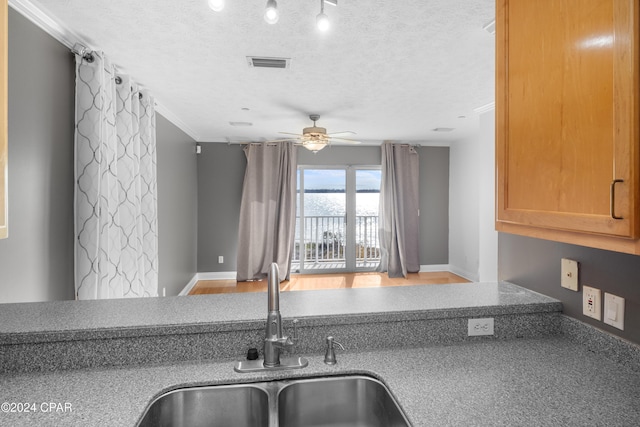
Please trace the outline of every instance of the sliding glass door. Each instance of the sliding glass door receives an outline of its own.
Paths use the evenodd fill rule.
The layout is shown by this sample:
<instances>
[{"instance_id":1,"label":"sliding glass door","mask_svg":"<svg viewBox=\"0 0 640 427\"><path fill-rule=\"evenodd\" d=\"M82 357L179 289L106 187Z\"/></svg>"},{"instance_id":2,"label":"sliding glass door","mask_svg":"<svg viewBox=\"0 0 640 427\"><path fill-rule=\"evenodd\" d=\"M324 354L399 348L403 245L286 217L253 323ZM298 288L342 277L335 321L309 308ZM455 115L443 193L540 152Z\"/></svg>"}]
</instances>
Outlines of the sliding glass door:
<instances>
[{"instance_id":1,"label":"sliding glass door","mask_svg":"<svg viewBox=\"0 0 640 427\"><path fill-rule=\"evenodd\" d=\"M380 183L380 168L350 167L332 168L300 167L298 171L298 196L296 242L296 248L292 270L302 273L318 273L360 271L371 271L377 267L380 255L378 239L378 206Z\"/></svg>"}]
</instances>

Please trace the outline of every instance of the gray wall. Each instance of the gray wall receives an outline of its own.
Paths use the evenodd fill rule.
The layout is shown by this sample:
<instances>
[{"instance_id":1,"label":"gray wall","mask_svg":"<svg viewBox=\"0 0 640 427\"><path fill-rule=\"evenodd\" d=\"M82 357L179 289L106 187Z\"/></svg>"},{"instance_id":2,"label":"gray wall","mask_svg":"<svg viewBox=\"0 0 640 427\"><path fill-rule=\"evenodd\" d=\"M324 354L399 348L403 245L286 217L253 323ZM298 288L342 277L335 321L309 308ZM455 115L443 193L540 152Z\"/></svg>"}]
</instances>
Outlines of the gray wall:
<instances>
[{"instance_id":1,"label":"gray wall","mask_svg":"<svg viewBox=\"0 0 640 427\"><path fill-rule=\"evenodd\" d=\"M499 278L561 300L564 307L564 313L579 320L634 342L640 344L640 256L624 254L514 235L499 232ZM579 286L585 285L601 289L603 293L607 292L625 298L625 330L621 331L602 322L582 315L582 287L579 293L560 287L560 261L563 257L579 261Z\"/></svg>"},{"instance_id":2,"label":"gray wall","mask_svg":"<svg viewBox=\"0 0 640 427\"><path fill-rule=\"evenodd\" d=\"M202 144L202 154L198 156L198 272L226 272L235 271L236 267L238 224L242 187L246 162L241 146L211 143ZM448 245L449 149L445 147L423 147L419 148L420 160L421 216L420 264L448 264ZM298 165L381 165L381 151L379 147L360 146L358 147L329 147L315 154L303 149L298 150ZM218 256L224 256L224 264L218 264Z\"/></svg>"},{"instance_id":3,"label":"gray wall","mask_svg":"<svg viewBox=\"0 0 640 427\"><path fill-rule=\"evenodd\" d=\"M449 147L422 147L417 149L419 153L420 165L420 265L429 265L449 264L449 170L450 164L449 160L450 152Z\"/></svg>"},{"instance_id":4,"label":"gray wall","mask_svg":"<svg viewBox=\"0 0 640 427\"><path fill-rule=\"evenodd\" d=\"M74 59L69 50L18 13L9 8L9 212L9 239L0 240L0 302L24 302L74 299L73 257L74 129ZM160 295L164 286L168 295L177 294L196 273L197 197L196 160L194 152L194 141L162 117L157 115L159 240L159 273Z\"/></svg>"},{"instance_id":5,"label":"gray wall","mask_svg":"<svg viewBox=\"0 0 640 427\"><path fill-rule=\"evenodd\" d=\"M198 224L197 159L195 152L195 141L166 119L156 113L158 202L159 295L162 296L165 288L167 296L178 295L193 277L197 271L197 228Z\"/></svg>"},{"instance_id":6,"label":"gray wall","mask_svg":"<svg viewBox=\"0 0 640 427\"><path fill-rule=\"evenodd\" d=\"M202 147L202 151L198 158L198 256L197 271L205 272L236 271L236 263L239 216L243 181L246 161L241 145L232 145L212 143L204 143ZM224 264L218 264L218 256L224 256Z\"/></svg>"},{"instance_id":7,"label":"gray wall","mask_svg":"<svg viewBox=\"0 0 640 427\"><path fill-rule=\"evenodd\" d=\"M73 189L74 67L72 54L63 46L9 7L9 78L8 122L9 144L9 239L0 240L0 302L19 302L73 299Z\"/></svg>"}]
</instances>

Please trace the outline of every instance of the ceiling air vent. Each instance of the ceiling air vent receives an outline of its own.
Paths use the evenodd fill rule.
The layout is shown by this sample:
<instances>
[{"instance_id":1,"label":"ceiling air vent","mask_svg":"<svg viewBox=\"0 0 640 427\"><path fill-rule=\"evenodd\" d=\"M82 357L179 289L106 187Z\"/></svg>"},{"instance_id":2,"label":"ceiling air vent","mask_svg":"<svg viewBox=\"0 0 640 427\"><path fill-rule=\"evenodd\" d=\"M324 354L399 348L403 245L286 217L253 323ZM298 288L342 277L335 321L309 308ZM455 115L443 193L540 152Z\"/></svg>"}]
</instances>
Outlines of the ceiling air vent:
<instances>
[{"instance_id":1,"label":"ceiling air vent","mask_svg":"<svg viewBox=\"0 0 640 427\"><path fill-rule=\"evenodd\" d=\"M248 56L247 59L249 67L260 68L282 68L280 69L288 68L290 63L290 58L261 57L256 57Z\"/></svg>"}]
</instances>

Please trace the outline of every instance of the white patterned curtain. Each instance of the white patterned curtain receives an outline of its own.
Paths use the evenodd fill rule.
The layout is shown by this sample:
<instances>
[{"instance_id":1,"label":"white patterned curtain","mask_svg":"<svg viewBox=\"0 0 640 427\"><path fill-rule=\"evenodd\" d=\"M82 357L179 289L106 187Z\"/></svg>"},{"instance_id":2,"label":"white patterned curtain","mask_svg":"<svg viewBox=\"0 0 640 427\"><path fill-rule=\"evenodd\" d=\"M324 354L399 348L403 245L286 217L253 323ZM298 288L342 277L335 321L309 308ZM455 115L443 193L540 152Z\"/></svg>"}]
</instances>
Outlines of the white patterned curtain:
<instances>
[{"instance_id":1,"label":"white patterned curtain","mask_svg":"<svg viewBox=\"0 0 640 427\"><path fill-rule=\"evenodd\" d=\"M77 299L96 299L158 296L158 283L157 204L155 115L153 97L141 92L128 76L119 75L101 51L84 56L76 55L76 111L75 154L76 159L75 220L76 243L75 248L75 290Z\"/></svg>"}]
</instances>

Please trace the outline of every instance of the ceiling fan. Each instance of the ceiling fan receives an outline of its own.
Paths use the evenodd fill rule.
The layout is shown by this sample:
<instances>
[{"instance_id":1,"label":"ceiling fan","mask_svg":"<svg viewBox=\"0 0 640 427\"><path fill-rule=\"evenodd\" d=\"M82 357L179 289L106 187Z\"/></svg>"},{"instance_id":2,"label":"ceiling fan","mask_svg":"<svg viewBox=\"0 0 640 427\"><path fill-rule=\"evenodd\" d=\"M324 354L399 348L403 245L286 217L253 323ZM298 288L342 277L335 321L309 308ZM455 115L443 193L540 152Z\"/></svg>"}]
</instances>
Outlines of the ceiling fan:
<instances>
[{"instance_id":1,"label":"ceiling fan","mask_svg":"<svg viewBox=\"0 0 640 427\"><path fill-rule=\"evenodd\" d=\"M313 126L304 128L301 134L285 132L280 132L281 134L290 135L295 135L295 137L275 140L271 142L297 141L296 145L300 145L315 153L319 151L334 141L350 144L359 144L360 141L338 137L337 135L344 134L355 134L355 132L347 131L332 133L327 133L325 128L316 126L316 122L320 119L320 115L316 114L312 114L308 116L313 122Z\"/></svg>"}]
</instances>

